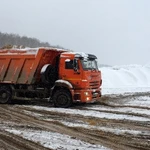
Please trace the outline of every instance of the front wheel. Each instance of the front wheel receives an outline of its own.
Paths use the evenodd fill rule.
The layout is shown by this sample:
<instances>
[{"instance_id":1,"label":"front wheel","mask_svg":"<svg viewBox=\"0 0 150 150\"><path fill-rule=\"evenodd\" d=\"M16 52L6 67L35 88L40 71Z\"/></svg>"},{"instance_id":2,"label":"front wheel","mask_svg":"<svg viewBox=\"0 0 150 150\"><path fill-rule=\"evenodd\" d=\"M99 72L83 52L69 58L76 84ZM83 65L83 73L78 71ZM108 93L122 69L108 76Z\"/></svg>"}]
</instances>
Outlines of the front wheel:
<instances>
[{"instance_id":1,"label":"front wheel","mask_svg":"<svg viewBox=\"0 0 150 150\"><path fill-rule=\"evenodd\" d=\"M66 90L65 90L61 89L63 90L58 90L54 93L53 98L53 102L55 107L59 107L64 108L70 107L72 105L72 101L71 94Z\"/></svg>"},{"instance_id":2,"label":"front wheel","mask_svg":"<svg viewBox=\"0 0 150 150\"><path fill-rule=\"evenodd\" d=\"M0 104L6 104L11 103L11 100L12 96L10 88L9 88L6 86L1 86L0 89Z\"/></svg>"}]
</instances>

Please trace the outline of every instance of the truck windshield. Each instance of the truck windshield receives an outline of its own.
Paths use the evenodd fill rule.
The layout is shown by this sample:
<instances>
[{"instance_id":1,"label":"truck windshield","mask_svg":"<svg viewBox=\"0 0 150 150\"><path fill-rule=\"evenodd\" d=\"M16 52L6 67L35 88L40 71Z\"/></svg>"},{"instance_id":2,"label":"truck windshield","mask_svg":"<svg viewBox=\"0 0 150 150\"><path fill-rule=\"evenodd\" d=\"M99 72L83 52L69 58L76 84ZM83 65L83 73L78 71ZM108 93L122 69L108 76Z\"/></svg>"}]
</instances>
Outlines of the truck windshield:
<instances>
[{"instance_id":1,"label":"truck windshield","mask_svg":"<svg viewBox=\"0 0 150 150\"><path fill-rule=\"evenodd\" d=\"M89 59L85 60L81 60L82 66L84 70L98 70L98 68L97 61L94 59Z\"/></svg>"}]
</instances>

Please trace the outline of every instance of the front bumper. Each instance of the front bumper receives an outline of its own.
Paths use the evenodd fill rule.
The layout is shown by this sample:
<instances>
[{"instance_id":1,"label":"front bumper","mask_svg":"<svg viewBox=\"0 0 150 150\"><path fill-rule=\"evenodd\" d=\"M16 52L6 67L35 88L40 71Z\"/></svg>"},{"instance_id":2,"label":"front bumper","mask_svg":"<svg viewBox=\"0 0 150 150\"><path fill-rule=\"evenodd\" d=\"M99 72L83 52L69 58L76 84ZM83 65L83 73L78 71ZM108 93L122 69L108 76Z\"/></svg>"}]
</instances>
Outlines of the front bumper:
<instances>
[{"instance_id":1,"label":"front bumper","mask_svg":"<svg viewBox=\"0 0 150 150\"><path fill-rule=\"evenodd\" d=\"M76 102L78 101L81 102L85 103L86 101L86 103L100 100L101 94L101 88L97 88L99 89L89 89L75 90L74 93L73 101Z\"/></svg>"}]
</instances>

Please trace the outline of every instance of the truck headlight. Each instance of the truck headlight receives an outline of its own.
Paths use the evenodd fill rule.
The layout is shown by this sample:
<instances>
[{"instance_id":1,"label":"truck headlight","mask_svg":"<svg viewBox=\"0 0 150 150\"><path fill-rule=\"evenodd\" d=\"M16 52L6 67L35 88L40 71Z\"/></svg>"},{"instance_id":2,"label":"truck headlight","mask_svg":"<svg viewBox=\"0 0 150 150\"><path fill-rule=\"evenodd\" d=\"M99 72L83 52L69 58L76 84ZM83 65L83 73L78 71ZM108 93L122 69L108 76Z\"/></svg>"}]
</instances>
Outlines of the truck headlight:
<instances>
[{"instance_id":1,"label":"truck headlight","mask_svg":"<svg viewBox=\"0 0 150 150\"><path fill-rule=\"evenodd\" d=\"M84 92L85 97L86 96L89 96L89 92Z\"/></svg>"},{"instance_id":2,"label":"truck headlight","mask_svg":"<svg viewBox=\"0 0 150 150\"><path fill-rule=\"evenodd\" d=\"M86 101L89 101L91 99L88 97L87 96Z\"/></svg>"}]
</instances>

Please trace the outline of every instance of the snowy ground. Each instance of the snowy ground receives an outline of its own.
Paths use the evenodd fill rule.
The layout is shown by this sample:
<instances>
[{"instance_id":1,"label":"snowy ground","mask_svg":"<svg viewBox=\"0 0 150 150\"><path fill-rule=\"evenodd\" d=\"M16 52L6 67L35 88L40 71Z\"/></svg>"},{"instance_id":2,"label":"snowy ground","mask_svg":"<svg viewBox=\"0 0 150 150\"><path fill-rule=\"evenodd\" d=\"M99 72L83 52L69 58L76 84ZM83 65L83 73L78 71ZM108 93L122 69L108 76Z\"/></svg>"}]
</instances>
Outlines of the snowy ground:
<instances>
[{"instance_id":1,"label":"snowy ground","mask_svg":"<svg viewBox=\"0 0 150 150\"><path fill-rule=\"evenodd\" d=\"M42 145L47 148L55 149L60 150L77 150L75 149L82 150L107 150L109 149L99 145L93 145L82 141L75 138L76 137L71 137L67 135L63 134L55 133L57 132L52 132L36 130L26 129L18 130L11 128L13 129L2 128L6 131L22 137L29 140L40 143Z\"/></svg>"}]
</instances>

